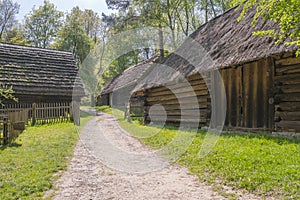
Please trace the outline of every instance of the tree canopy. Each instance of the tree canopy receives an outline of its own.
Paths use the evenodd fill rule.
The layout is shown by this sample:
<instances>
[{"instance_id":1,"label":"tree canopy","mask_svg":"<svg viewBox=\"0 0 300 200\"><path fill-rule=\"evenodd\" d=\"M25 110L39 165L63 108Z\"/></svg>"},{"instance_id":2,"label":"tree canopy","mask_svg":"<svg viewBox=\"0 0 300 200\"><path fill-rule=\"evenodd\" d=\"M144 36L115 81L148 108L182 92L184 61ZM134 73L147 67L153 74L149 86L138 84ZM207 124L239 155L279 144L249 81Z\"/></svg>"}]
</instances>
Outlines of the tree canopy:
<instances>
[{"instance_id":1,"label":"tree canopy","mask_svg":"<svg viewBox=\"0 0 300 200\"><path fill-rule=\"evenodd\" d=\"M0 39L3 40L3 36L5 36L5 34L13 28L17 20L16 19L16 14L20 13L19 12L20 6L18 3L14 2L11 0L1 0L0 3Z\"/></svg>"},{"instance_id":2,"label":"tree canopy","mask_svg":"<svg viewBox=\"0 0 300 200\"><path fill-rule=\"evenodd\" d=\"M37 9L33 8L31 12L26 16L24 27L25 35L27 41L36 47L39 47L46 48L50 46L57 34L57 32L60 27L62 22L63 12L57 10L54 4L50 3L50 1L46 0L45 0L43 5L41 6Z\"/></svg>"}]
</instances>

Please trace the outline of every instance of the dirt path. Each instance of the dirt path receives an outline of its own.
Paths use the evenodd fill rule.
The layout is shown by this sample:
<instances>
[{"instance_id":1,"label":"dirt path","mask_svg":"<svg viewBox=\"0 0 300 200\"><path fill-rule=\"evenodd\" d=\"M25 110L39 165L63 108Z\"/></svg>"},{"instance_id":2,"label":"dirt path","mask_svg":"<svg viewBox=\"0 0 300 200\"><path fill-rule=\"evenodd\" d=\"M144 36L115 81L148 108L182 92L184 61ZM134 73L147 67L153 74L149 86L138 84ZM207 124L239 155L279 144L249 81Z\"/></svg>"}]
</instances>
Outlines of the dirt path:
<instances>
[{"instance_id":1,"label":"dirt path","mask_svg":"<svg viewBox=\"0 0 300 200\"><path fill-rule=\"evenodd\" d=\"M112 199L126 199L131 200L135 199L139 200L150 199L181 199L185 200L196 199L226 199L212 190L211 187L199 182L196 176L189 174L186 168L174 164L170 165L166 162L154 156L150 149L144 146L137 140L131 137L123 130L118 125L114 117L106 114L102 114L90 121L82 131L80 137L81 137L75 149L74 156L67 170L57 182L56 186L60 189L55 192L54 199L58 200L67 199L97 199L101 200ZM150 169L148 173L141 172L142 167ZM154 163L150 164L141 157L149 159ZM127 159L133 159L129 163ZM139 166L134 168L132 165ZM106 159L111 157L115 159ZM148 157L147 153L152 156ZM142 157L138 156L142 153Z\"/></svg>"}]
</instances>

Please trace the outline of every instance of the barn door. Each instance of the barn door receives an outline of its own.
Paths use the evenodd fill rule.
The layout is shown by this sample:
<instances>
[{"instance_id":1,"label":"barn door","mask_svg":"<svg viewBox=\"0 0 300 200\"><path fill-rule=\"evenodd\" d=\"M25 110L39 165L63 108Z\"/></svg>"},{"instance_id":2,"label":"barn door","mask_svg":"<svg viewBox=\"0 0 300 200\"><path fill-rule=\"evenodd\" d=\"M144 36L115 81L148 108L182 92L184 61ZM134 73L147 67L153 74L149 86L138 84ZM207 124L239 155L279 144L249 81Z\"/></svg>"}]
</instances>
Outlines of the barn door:
<instances>
[{"instance_id":1,"label":"barn door","mask_svg":"<svg viewBox=\"0 0 300 200\"><path fill-rule=\"evenodd\" d=\"M246 64L241 68L241 86L240 95L241 99L240 103L241 109L240 126L247 128L252 128L273 129L272 124L274 116L273 113L274 113L271 98L272 98L270 88L272 88L273 80L273 66L270 61L271 60L267 60L263 60Z\"/></svg>"},{"instance_id":2,"label":"barn door","mask_svg":"<svg viewBox=\"0 0 300 200\"><path fill-rule=\"evenodd\" d=\"M274 68L271 60L265 60L249 63L239 67L220 70L226 92L227 106L225 126L232 128L238 127L247 128L273 129L274 107L272 100L272 94L270 90L273 84L273 80Z\"/></svg>"}]
</instances>

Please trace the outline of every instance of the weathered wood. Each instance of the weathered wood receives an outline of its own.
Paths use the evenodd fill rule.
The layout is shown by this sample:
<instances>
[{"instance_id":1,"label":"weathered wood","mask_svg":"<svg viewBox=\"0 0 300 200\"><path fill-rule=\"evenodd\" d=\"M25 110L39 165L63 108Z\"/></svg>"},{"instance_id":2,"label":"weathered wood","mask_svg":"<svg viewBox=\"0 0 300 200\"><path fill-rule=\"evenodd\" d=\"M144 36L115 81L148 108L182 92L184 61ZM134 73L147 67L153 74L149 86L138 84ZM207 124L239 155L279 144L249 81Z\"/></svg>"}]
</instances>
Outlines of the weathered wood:
<instances>
[{"instance_id":1,"label":"weathered wood","mask_svg":"<svg viewBox=\"0 0 300 200\"><path fill-rule=\"evenodd\" d=\"M257 128L257 123L259 115L258 117L257 112L257 104L263 99L258 99L258 84L259 80L257 79L262 78L258 75L261 75L257 72L259 72L258 67L258 62L255 62L252 64L251 73L253 73L252 79L252 83L251 88L252 86L252 94L250 98L251 100L250 104L252 104L252 108L251 112L252 116L252 128ZM261 70L264 66L260 66ZM262 86L263 85L259 86L262 87ZM263 103L262 101L261 103Z\"/></svg>"},{"instance_id":2,"label":"weathered wood","mask_svg":"<svg viewBox=\"0 0 300 200\"><path fill-rule=\"evenodd\" d=\"M188 119L181 118L176 116L168 116L167 119L165 117L157 116L152 116L152 118L148 117L147 116L147 121L160 122L166 120L166 122L172 122L176 123L180 122L195 123L205 123L207 120L205 118L201 118L195 117L197 118L191 118L191 117Z\"/></svg>"},{"instance_id":3,"label":"weathered wood","mask_svg":"<svg viewBox=\"0 0 300 200\"><path fill-rule=\"evenodd\" d=\"M268 58L268 68L267 75L268 81L266 81L266 84L268 84L264 87L268 88L267 95L267 99L264 99L264 100L268 106L268 112L265 112L264 115L264 122L267 123L266 126L267 127L271 130L273 130L275 129L274 120L273 121L274 117L275 109L274 102L271 101L274 99L273 89L275 85L274 81L275 75L275 62L273 58ZM264 95L266 95L265 93Z\"/></svg>"},{"instance_id":4,"label":"weathered wood","mask_svg":"<svg viewBox=\"0 0 300 200\"><path fill-rule=\"evenodd\" d=\"M277 85L283 85L296 84L300 84L300 74L292 74L288 75L280 76L275 76L274 79L274 83Z\"/></svg>"},{"instance_id":5,"label":"weathered wood","mask_svg":"<svg viewBox=\"0 0 300 200\"><path fill-rule=\"evenodd\" d=\"M291 93L300 93L300 85L296 84L292 85L288 85L278 86L276 88L280 90L281 92L286 94Z\"/></svg>"},{"instance_id":6,"label":"weathered wood","mask_svg":"<svg viewBox=\"0 0 300 200\"><path fill-rule=\"evenodd\" d=\"M276 94L275 97L275 101L278 102L300 102L300 93L291 93L289 94Z\"/></svg>"},{"instance_id":7,"label":"weathered wood","mask_svg":"<svg viewBox=\"0 0 300 200\"><path fill-rule=\"evenodd\" d=\"M210 99L209 96L197 96L197 98L193 97L181 98L180 99L181 104L188 104L205 103L210 103ZM163 101L162 100L154 101L147 101L147 105L151 106L152 105L158 104L169 105L179 104L179 102L177 98L175 99ZM148 98L147 100L149 100Z\"/></svg>"},{"instance_id":8,"label":"weathered wood","mask_svg":"<svg viewBox=\"0 0 300 200\"><path fill-rule=\"evenodd\" d=\"M197 112L194 110L174 110L163 112L159 110L156 110L152 111L151 109L151 114L155 116L164 116L166 114L169 116L195 116L202 117L206 117L211 113L206 113L208 112L207 110L203 111L199 111Z\"/></svg>"},{"instance_id":9,"label":"weathered wood","mask_svg":"<svg viewBox=\"0 0 300 200\"><path fill-rule=\"evenodd\" d=\"M300 111L296 112L282 112L276 111L275 114L275 118L276 120L289 121L300 121Z\"/></svg>"},{"instance_id":10,"label":"weathered wood","mask_svg":"<svg viewBox=\"0 0 300 200\"><path fill-rule=\"evenodd\" d=\"M286 111L290 112L291 111L300 111L300 102L280 102L279 104L275 105L275 110L278 111Z\"/></svg>"},{"instance_id":11,"label":"weathered wood","mask_svg":"<svg viewBox=\"0 0 300 200\"><path fill-rule=\"evenodd\" d=\"M278 66L279 65L284 65L282 66L288 65L292 65L299 64L300 62L300 57L295 57L297 58L286 58L274 61L276 62L274 63Z\"/></svg>"},{"instance_id":12,"label":"weathered wood","mask_svg":"<svg viewBox=\"0 0 300 200\"><path fill-rule=\"evenodd\" d=\"M285 131L289 132L287 131L299 132L300 130L300 121L282 121L275 123L275 127L276 131Z\"/></svg>"},{"instance_id":13,"label":"weathered wood","mask_svg":"<svg viewBox=\"0 0 300 200\"><path fill-rule=\"evenodd\" d=\"M295 65L281 66L283 67L278 66L276 69L276 76L288 74L300 73L300 63Z\"/></svg>"},{"instance_id":14,"label":"weathered wood","mask_svg":"<svg viewBox=\"0 0 300 200\"><path fill-rule=\"evenodd\" d=\"M196 91L183 93L177 94L177 96L173 95L175 94L171 95L160 96L152 97L147 97L147 101L163 101L168 100L181 99L181 98L183 99L189 97L194 97L196 98L198 96L203 96L208 95L208 91L206 90L202 90L200 91Z\"/></svg>"},{"instance_id":15,"label":"weathered wood","mask_svg":"<svg viewBox=\"0 0 300 200\"><path fill-rule=\"evenodd\" d=\"M181 88L172 90L168 90L157 92L153 92L149 94L149 97L155 97L167 95L173 94L177 94L175 95L188 92L207 91L207 87L206 86L198 85L196 86L191 86L193 87L188 86Z\"/></svg>"},{"instance_id":16,"label":"weathered wood","mask_svg":"<svg viewBox=\"0 0 300 200\"><path fill-rule=\"evenodd\" d=\"M172 90L180 89L181 88L192 87L196 86L195 87L199 86L198 87L204 88L206 87L206 83L203 81L199 80L195 80L191 82L181 82L177 83L175 82L172 84L169 83L164 85L164 86L157 87L150 89L151 93L162 92Z\"/></svg>"},{"instance_id":17,"label":"weathered wood","mask_svg":"<svg viewBox=\"0 0 300 200\"><path fill-rule=\"evenodd\" d=\"M193 109L201 109L205 108L204 109L208 107L208 104L206 103L202 103L200 104L185 104L181 105L177 104L173 105L163 105L165 110L176 110ZM146 106L147 110L148 109L152 108L151 109L155 110L159 109L158 107L154 108L156 107L151 108L151 106Z\"/></svg>"}]
</instances>

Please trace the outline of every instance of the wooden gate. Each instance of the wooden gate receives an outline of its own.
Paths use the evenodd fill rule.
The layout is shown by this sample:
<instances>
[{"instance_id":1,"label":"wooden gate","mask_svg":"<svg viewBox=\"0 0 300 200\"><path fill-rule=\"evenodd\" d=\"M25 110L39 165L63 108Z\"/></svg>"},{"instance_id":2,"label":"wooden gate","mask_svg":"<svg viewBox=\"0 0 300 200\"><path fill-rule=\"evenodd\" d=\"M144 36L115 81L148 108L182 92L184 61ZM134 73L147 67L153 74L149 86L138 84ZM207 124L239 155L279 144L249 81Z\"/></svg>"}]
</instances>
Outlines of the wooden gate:
<instances>
[{"instance_id":1,"label":"wooden gate","mask_svg":"<svg viewBox=\"0 0 300 200\"><path fill-rule=\"evenodd\" d=\"M273 96L272 92L274 75L274 65L272 59L263 60L245 64L236 68L225 69L220 72L223 78L227 99L227 112L225 126L236 129L237 127L261 130L273 130L274 113Z\"/></svg>"}]
</instances>

